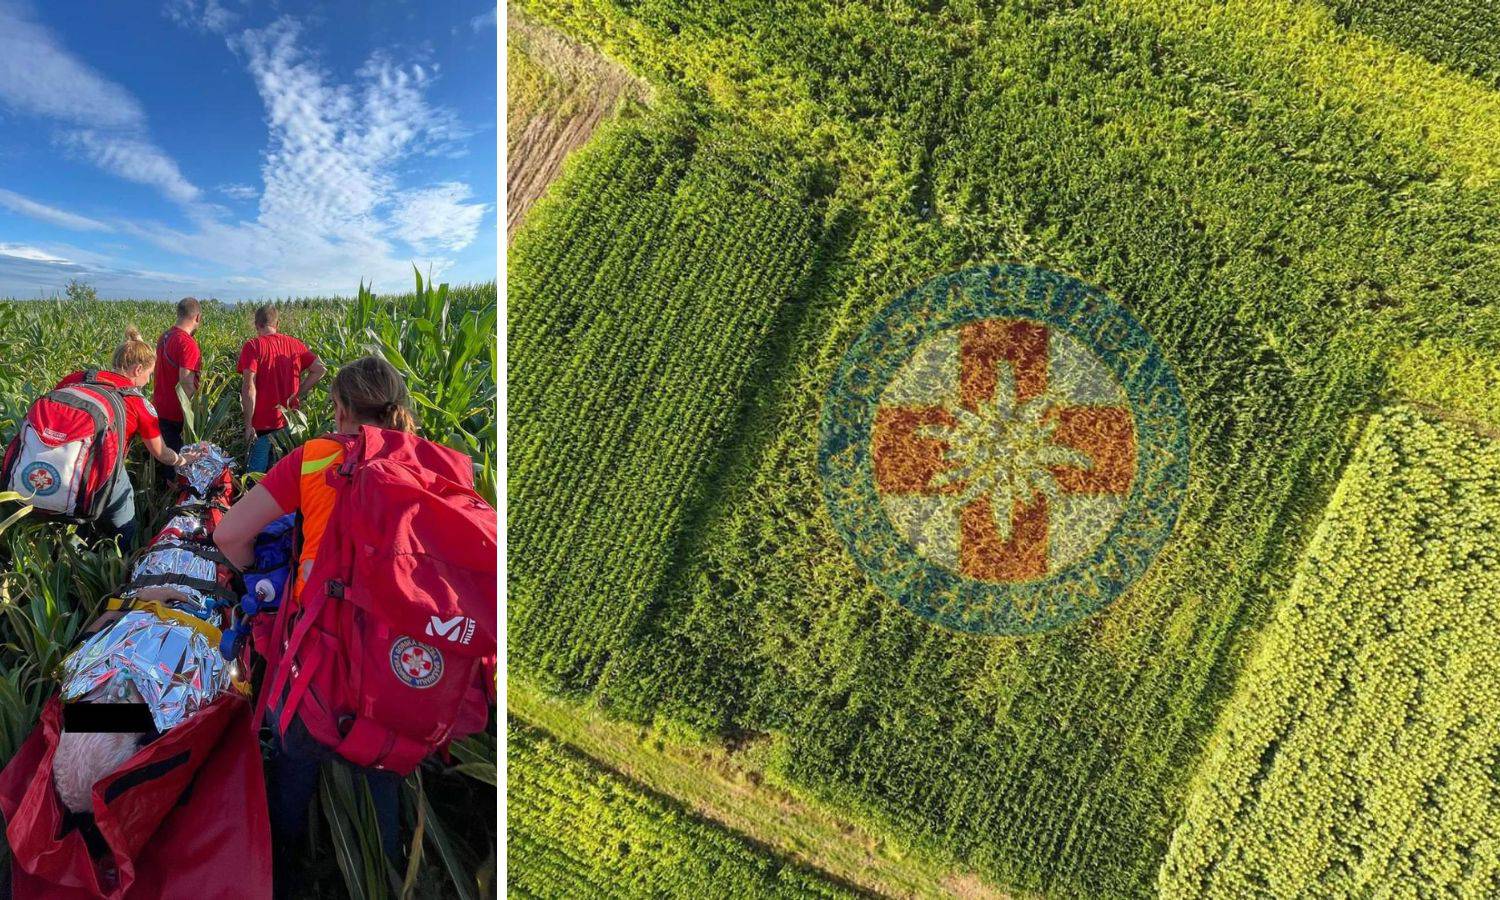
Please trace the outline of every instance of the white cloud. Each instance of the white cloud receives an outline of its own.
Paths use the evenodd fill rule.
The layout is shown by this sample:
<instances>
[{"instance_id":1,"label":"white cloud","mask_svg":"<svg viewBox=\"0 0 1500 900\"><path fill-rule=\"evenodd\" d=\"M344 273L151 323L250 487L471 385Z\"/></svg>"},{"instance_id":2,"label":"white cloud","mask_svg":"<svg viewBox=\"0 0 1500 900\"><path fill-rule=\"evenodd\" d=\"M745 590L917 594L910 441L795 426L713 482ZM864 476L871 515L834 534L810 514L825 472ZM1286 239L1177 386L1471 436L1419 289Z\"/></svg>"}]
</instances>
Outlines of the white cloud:
<instances>
[{"instance_id":1,"label":"white cloud","mask_svg":"<svg viewBox=\"0 0 1500 900\"><path fill-rule=\"evenodd\" d=\"M488 28L498 26L498 6L471 19L471 26L476 33Z\"/></svg>"},{"instance_id":2,"label":"white cloud","mask_svg":"<svg viewBox=\"0 0 1500 900\"><path fill-rule=\"evenodd\" d=\"M237 183L226 183L218 186L217 190L224 195L236 200L252 200L260 195L259 190L251 186Z\"/></svg>"},{"instance_id":3,"label":"white cloud","mask_svg":"<svg viewBox=\"0 0 1500 900\"><path fill-rule=\"evenodd\" d=\"M175 298L186 292L212 297L220 285L203 279L173 273L134 268L104 256L64 246L57 252L31 246L0 243L0 283L4 296L23 297L47 297L61 294L69 280L77 278L95 285L102 297Z\"/></svg>"},{"instance_id":4,"label":"white cloud","mask_svg":"<svg viewBox=\"0 0 1500 900\"><path fill-rule=\"evenodd\" d=\"M124 89L103 77L59 46L51 32L35 21L18 5L0 0L0 101L22 113L99 127L137 128L144 127L145 115L137 101Z\"/></svg>"},{"instance_id":5,"label":"white cloud","mask_svg":"<svg viewBox=\"0 0 1500 900\"><path fill-rule=\"evenodd\" d=\"M180 25L219 34L225 33L239 21L240 14L227 8L220 0L204 0L200 3L196 0L168 0L163 8L163 13Z\"/></svg>"},{"instance_id":6,"label":"white cloud","mask_svg":"<svg viewBox=\"0 0 1500 900\"><path fill-rule=\"evenodd\" d=\"M424 93L436 75L436 66L398 65L387 53L374 53L349 81L339 81L302 47L298 22L286 17L263 29L247 31L228 40L242 56L265 105L269 142L261 172L264 185L255 220L234 222L204 214L190 215L197 230L173 229L157 223L120 223L121 229L171 251L222 265L239 277L258 277L282 291L347 293L362 277L397 287L409 280L412 261L439 273L450 261L426 256L427 251L459 248L472 242L487 206L469 202L469 187L454 181L418 191L400 191L396 167L415 156L445 150L465 135L451 112L428 104ZM392 238L409 239L423 259L398 255Z\"/></svg>"},{"instance_id":7,"label":"white cloud","mask_svg":"<svg viewBox=\"0 0 1500 900\"><path fill-rule=\"evenodd\" d=\"M24 245L7 243L0 243L0 254L14 258L40 262L66 263L70 261L62 257L55 256L37 248Z\"/></svg>"},{"instance_id":8,"label":"white cloud","mask_svg":"<svg viewBox=\"0 0 1500 900\"><path fill-rule=\"evenodd\" d=\"M468 185L456 182L448 182L431 187L403 192L397 196L390 219L393 233L420 252L431 252L437 249L456 251L463 249L474 241L487 208L487 204L466 202L473 198Z\"/></svg>"},{"instance_id":9,"label":"white cloud","mask_svg":"<svg viewBox=\"0 0 1500 900\"><path fill-rule=\"evenodd\" d=\"M202 193L185 178L174 161L150 142L130 135L103 133L89 129L73 131L61 138L64 145L77 150L101 168L122 178L156 188L172 200L185 204L195 202Z\"/></svg>"},{"instance_id":10,"label":"white cloud","mask_svg":"<svg viewBox=\"0 0 1500 900\"><path fill-rule=\"evenodd\" d=\"M160 189L171 198L184 204L198 197L198 189L188 182L172 159L148 139L144 109L128 91L100 75L59 45L52 33L36 21L18 3L0 0L0 103L24 114L51 119L71 127L57 133L57 140L113 174Z\"/></svg>"},{"instance_id":11,"label":"white cloud","mask_svg":"<svg viewBox=\"0 0 1500 900\"><path fill-rule=\"evenodd\" d=\"M190 290L208 296L347 293L363 278L393 290L409 287L413 263L439 277L455 263L448 257L473 243L491 205L473 197L469 185L442 177L412 183L412 164L418 157L457 154L468 134L452 112L427 100L440 67L425 60L401 62L384 52L375 52L351 75L339 77L306 50L298 22L286 17L268 26L225 36L226 41L244 63L264 104L268 137L260 173L261 189L238 183L218 184L215 195L245 202L259 197L256 215L248 220L210 201L146 135L143 114L128 94L76 63L75 68L94 78L95 94L118 98L124 113L108 126L84 115L52 115L69 126L54 137L59 144L117 176L154 187L181 205L183 223L114 219L107 225L0 192L0 205L71 227L113 229L192 261L193 270L218 271L212 279L194 277ZM81 269L109 273L111 289L133 283L149 295L164 296L182 286L168 273L128 270L116 261L71 254L49 261L6 256L0 284L44 287ZM213 3L168 3L167 14L205 30L223 27L221 19L208 20ZM43 42L52 57L68 59L45 32L33 27L29 39ZM20 105L11 95L0 85L0 104ZM26 111L43 110L42 101L27 99ZM0 56L0 73L11 72L10 61Z\"/></svg>"},{"instance_id":12,"label":"white cloud","mask_svg":"<svg viewBox=\"0 0 1500 900\"><path fill-rule=\"evenodd\" d=\"M51 224L75 230L88 231L113 231L108 224L83 216L67 212L38 202L8 190L0 189L0 205L13 211Z\"/></svg>"}]
</instances>

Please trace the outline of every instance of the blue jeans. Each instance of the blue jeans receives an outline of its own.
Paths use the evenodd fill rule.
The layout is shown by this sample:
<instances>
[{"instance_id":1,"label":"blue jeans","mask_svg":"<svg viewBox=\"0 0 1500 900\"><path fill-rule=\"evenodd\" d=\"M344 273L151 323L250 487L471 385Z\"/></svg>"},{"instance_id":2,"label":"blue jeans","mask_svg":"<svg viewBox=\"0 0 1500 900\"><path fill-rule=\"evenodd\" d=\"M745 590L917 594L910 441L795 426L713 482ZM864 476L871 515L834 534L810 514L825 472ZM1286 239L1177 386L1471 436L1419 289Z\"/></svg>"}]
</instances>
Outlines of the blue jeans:
<instances>
[{"instance_id":1,"label":"blue jeans","mask_svg":"<svg viewBox=\"0 0 1500 900\"><path fill-rule=\"evenodd\" d=\"M289 437L286 428L262 432L257 432L257 437L250 447L247 463L247 472L266 473L272 464L284 454L284 446Z\"/></svg>"},{"instance_id":2,"label":"blue jeans","mask_svg":"<svg viewBox=\"0 0 1500 900\"><path fill-rule=\"evenodd\" d=\"M320 766L325 760L338 759L332 750L313 738L299 718L294 717L284 736L279 734L267 766L268 809L274 844L288 846L305 837L308 827L308 807L317 786ZM362 774L370 789L374 804L382 848L388 858L399 866L400 856L398 791L402 778L392 772L353 767L356 772ZM273 711L267 717L276 733L275 715Z\"/></svg>"},{"instance_id":3,"label":"blue jeans","mask_svg":"<svg viewBox=\"0 0 1500 900\"><path fill-rule=\"evenodd\" d=\"M112 493L106 502L100 519L95 523L94 530L100 536L105 538L118 537L122 552L129 554L134 548L137 526L135 517L134 489L128 470L122 465Z\"/></svg>"},{"instance_id":4,"label":"blue jeans","mask_svg":"<svg viewBox=\"0 0 1500 900\"><path fill-rule=\"evenodd\" d=\"M176 422L163 418L159 422L163 442L169 448L175 451L180 451L183 446L183 431L185 426L183 422ZM158 480L170 493L174 487L176 473L175 468L156 461Z\"/></svg>"}]
</instances>

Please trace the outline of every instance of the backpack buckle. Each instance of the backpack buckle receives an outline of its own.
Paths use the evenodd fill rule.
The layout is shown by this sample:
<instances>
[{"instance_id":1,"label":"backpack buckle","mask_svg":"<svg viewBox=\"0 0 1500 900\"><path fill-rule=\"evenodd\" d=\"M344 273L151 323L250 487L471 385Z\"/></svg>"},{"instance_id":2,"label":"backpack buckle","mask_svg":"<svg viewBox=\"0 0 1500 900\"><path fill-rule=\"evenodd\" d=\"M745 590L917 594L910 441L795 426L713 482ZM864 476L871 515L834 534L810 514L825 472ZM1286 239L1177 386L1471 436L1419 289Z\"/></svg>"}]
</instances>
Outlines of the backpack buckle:
<instances>
[{"instance_id":1,"label":"backpack buckle","mask_svg":"<svg viewBox=\"0 0 1500 900\"><path fill-rule=\"evenodd\" d=\"M341 600L345 598L345 586L341 581L333 580L327 581L327 592L330 597Z\"/></svg>"}]
</instances>

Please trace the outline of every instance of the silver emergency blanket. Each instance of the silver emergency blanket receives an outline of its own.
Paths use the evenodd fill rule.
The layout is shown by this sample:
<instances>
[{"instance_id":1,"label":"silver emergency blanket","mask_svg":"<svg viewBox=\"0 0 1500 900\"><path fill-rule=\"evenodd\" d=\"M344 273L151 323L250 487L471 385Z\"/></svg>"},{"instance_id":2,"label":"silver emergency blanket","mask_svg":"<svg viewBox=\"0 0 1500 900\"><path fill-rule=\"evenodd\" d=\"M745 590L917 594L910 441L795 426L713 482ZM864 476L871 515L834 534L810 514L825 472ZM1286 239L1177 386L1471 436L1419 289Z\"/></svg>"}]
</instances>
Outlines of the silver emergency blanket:
<instances>
[{"instance_id":1,"label":"silver emergency blanket","mask_svg":"<svg viewBox=\"0 0 1500 900\"><path fill-rule=\"evenodd\" d=\"M177 467L177 472L184 476L189 486L197 495L202 496L209 486L218 479L225 468L233 469L235 465L233 460L223 449L208 441L201 441L182 448L184 452L201 449L206 452L203 457L189 464Z\"/></svg>"},{"instance_id":2,"label":"silver emergency blanket","mask_svg":"<svg viewBox=\"0 0 1500 900\"><path fill-rule=\"evenodd\" d=\"M204 533L204 524L202 519L198 516L187 514L180 514L170 518L162 530L163 534L174 531L183 537L192 537Z\"/></svg>"},{"instance_id":3,"label":"silver emergency blanket","mask_svg":"<svg viewBox=\"0 0 1500 900\"><path fill-rule=\"evenodd\" d=\"M187 542L165 541L154 545L140 558L131 574L132 586L120 594L126 598L133 598L151 589L139 584L140 580L153 576L179 576L183 579L195 579L214 584L217 579L217 565L213 560L202 558ZM211 599L198 589L174 579L162 586L184 595L186 599L168 603L171 607L219 625L217 613L211 612Z\"/></svg>"},{"instance_id":4,"label":"silver emergency blanket","mask_svg":"<svg viewBox=\"0 0 1500 900\"><path fill-rule=\"evenodd\" d=\"M201 632L185 624L163 620L149 610L130 610L64 658L62 698L65 702L117 702L136 699L129 694L132 686L150 709L155 726L162 732L180 723L230 687L231 674L227 661Z\"/></svg>"}]
</instances>

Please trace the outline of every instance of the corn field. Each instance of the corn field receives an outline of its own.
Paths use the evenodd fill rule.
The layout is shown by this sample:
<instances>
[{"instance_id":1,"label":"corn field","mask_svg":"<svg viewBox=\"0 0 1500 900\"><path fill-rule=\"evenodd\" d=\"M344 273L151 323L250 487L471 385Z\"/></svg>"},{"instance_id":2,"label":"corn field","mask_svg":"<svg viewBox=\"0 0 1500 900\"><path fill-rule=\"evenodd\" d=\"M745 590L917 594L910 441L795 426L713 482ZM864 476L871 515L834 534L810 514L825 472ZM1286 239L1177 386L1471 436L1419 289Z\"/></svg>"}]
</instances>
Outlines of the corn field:
<instances>
[{"instance_id":1,"label":"corn field","mask_svg":"<svg viewBox=\"0 0 1500 900\"><path fill-rule=\"evenodd\" d=\"M477 489L493 504L497 497L496 366L496 293L494 283L456 286L427 284L418 273L413 294L379 296L362 284L354 300L331 298L280 302L280 331L301 338L335 373L340 364L371 352L385 356L406 378L423 436L462 450L475 460ZM431 760L409 778L401 795L408 867L398 872L384 860L362 784L340 766L325 766L305 856L313 873L302 894L309 897L483 897L495 894L496 834L489 822L496 791L497 735L493 710L490 730L453 747L453 766ZM56 691L58 665L114 587L124 582L124 562L113 544L86 546L73 527L33 521L15 497L0 495L0 678L0 767L8 761L34 725L43 703ZM0 362L0 440L9 441L31 401L72 370L105 365L131 322L151 341L176 319L172 304L58 300L0 303L0 323L9 344ZM205 304L197 340L203 352L201 387L185 411L185 440L212 439L242 462L246 456L236 363L242 342L255 334L250 318L254 305ZM150 535L162 525L169 502L148 455L137 447L129 458L141 534ZM327 378L289 419L297 442L333 429Z\"/></svg>"},{"instance_id":2,"label":"corn field","mask_svg":"<svg viewBox=\"0 0 1500 900\"><path fill-rule=\"evenodd\" d=\"M917 849L966 864L999 890L1060 897L1227 896L1499 894L1493 680L1494 549L1487 542L1499 461L1484 433L1500 420L1500 129L1493 4L1440 4L1185 0L791 4L524 0L527 16L601 48L653 86L655 106L618 117L581 149L517 233L509 264L510 644L513 672L598 714L726 745L763 735L774 749L765 767L798 792ZM1092 614L1038 634L966 634L913 614L875 576L931 549L899 547L856 559L825 473L841 362L864 343L887 349L930 323L884 318L893 303L951 274L1010 263L1090 286L1129 312L1181 385L1187 474L1170 536L1145 572L1081 602ZM1128 345L1132 336L1080 327L1071 334L1095 349ZM528 893L568 897L567 873ZM896 517L890 505L869 515L870 531Z\"/></svg>"}]
</instances>

